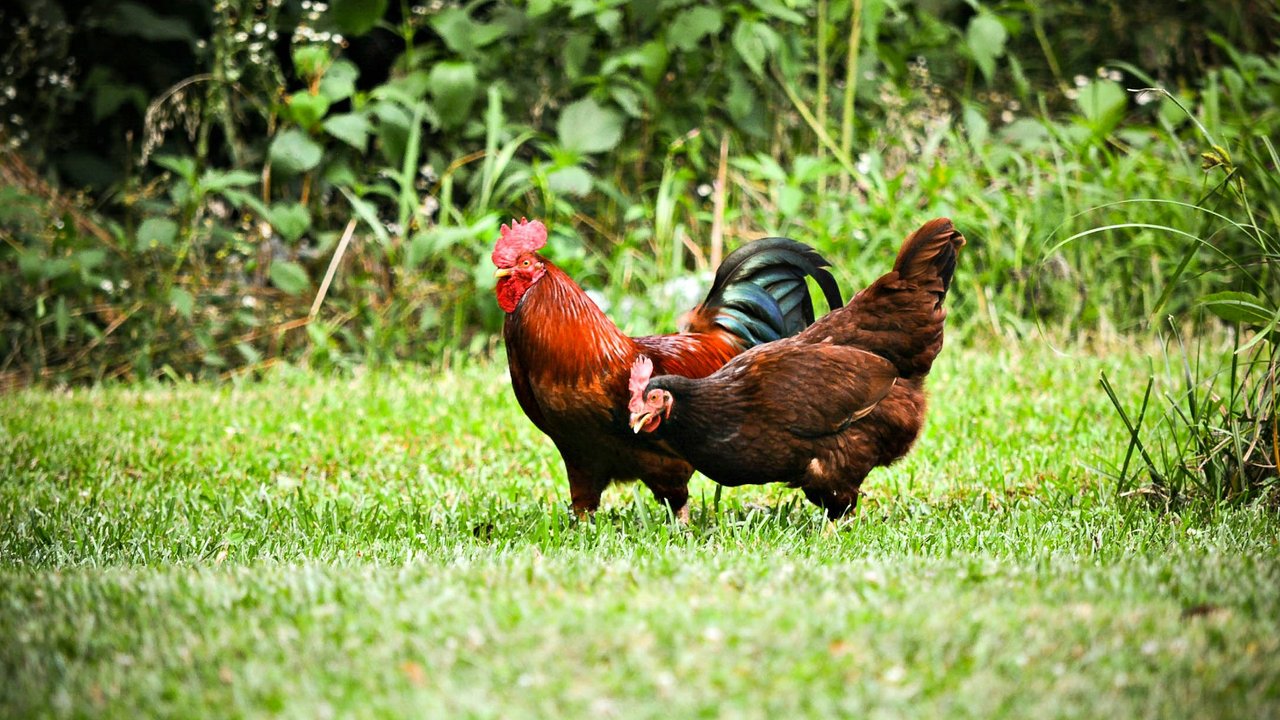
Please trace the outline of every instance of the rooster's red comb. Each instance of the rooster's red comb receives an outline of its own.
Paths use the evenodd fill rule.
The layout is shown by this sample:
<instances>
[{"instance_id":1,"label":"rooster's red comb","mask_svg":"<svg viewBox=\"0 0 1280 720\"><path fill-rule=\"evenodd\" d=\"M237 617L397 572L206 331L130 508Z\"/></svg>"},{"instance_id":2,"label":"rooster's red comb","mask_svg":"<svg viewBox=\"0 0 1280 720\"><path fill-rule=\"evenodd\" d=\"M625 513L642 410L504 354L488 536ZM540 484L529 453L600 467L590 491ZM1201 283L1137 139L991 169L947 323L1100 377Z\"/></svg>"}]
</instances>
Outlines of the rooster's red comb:
<instances>
[{"instance_id":1,"label":"rooster's red comb","mask_svg":"<svg viewBox=\"0 0 1280 720\"><path fill-rule=\"evenodd\" d=\"M536 220L532 221L522 218L519 222L513 221L510 225L502 224L500 231L500 237L491 256L492 263L499 268L512 267L520 256L529 252L535 252L547 244L547 232L543 223Z\"/></svg>"},{"instance_id":2,"label":"rooster's red comb","mask_svg":"<svg viewBox=\"0 0 1280 720\"><path fill-rule=\"evenodd\" d=\"M629 409L633 412L641 411L643 407L643 394L652 376L653 370L653 363L647 356L639 355L633 363L629 380L629 391L631 395Z\"/></svg>"}]
</instances>

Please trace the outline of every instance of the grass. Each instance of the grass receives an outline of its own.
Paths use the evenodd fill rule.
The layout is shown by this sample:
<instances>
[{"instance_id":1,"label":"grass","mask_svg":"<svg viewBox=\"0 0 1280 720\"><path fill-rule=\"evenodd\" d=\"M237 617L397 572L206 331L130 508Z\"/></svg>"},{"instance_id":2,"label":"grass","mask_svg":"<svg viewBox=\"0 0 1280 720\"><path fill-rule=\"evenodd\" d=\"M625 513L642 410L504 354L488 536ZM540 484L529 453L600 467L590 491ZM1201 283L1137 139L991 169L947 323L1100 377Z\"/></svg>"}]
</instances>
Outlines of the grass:
<instances>
[{"instance_id":1,"label":"grass","mask_svg":"<svg viewBox=\"0 0 1280 720\"><path fill-rule=\"evenodd\" d=\"M1144 387L1148 361L1133 347L1061 356L1035 345L982 349L951 346L934 371L930 422L914 453L897 466L873 472L857 517L834 533L796 491L773 487L724 490L697 477L691 524L677 527L634 485L614 488L594 523L571 520L559 457L516 408L501 364L330 377L285 369L258 383L28 391L5 397L0 413L0 716L193 716L661 717L818 715L1265 717L1280 712L1280 518L1260 506L1224 506L1160 513L1125 498L1086 466L1115 462L1126 437L1096 381L1103 369L1130 400Z\"/></svg>"}]
</instances>

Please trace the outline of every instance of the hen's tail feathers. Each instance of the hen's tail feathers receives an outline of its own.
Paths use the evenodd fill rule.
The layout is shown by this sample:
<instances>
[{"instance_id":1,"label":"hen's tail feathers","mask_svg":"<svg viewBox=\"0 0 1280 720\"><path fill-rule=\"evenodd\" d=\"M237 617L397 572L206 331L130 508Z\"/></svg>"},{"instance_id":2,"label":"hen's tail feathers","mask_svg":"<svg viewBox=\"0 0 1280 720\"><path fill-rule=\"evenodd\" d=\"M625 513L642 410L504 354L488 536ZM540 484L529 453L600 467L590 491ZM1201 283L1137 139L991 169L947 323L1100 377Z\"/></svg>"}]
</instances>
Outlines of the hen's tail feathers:
<instances>
[{"instance_id":1,"label":"hen's tail feathers","mask_svg":"<svg viewBox=\"0 0 1280 720\"><path fill-rule=\"evenodd\" d=\"M905 241L895 261L894 269L899 279L918 284L921 288L934 293L937 299L935 307L940 306L948 291L953 277L959 251L966 243L965 239L948 218L937 218L926 223Z\"/></svg>"},{"instance_id":2,"label":"hen's tail feathers","mask_svg":"<svg viewBox=\"0 0 1280 720\"><path fill-rule=\"evenodd\" d=\"M826 268L831 264L812 248L795 240L773 237L750 242L728 255L721 264L705 300L686 316L685 331L707 332L718 326L731 333L749 347L794 335L814 322L815 314L806 277L814 278L831 309L842 307L843 299L835 279Z\"/></svg>"},{"instance_id":3,"label":"hen's tail feathers","mask_svg":"<svg viewBox=\"0 0 1280 720\"><path fill-rule=\"evenodd\" d=\"M830 339L839 344L848 344L870 350L891 361L904 379L926 376L942 345L946 311L943 304L953 278L959 249L965 244L965 240L948 219L941 218L927 222L904 242L892 269L858 293L843 311L828 315L808 332L814 342L824 342Z\"/></svg>"}]
</instances>

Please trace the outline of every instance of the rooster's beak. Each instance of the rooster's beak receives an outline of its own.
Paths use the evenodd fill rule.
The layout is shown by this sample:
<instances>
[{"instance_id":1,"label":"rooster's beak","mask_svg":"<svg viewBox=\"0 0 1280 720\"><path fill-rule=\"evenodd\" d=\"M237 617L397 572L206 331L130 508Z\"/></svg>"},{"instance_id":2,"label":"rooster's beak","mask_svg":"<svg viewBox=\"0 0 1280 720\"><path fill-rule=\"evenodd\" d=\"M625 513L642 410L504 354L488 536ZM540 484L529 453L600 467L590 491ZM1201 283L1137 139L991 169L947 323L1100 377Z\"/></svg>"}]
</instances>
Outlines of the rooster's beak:
<instances>
[{"instance_id":1,"label":"rooster's beak","mask_svg":"<svg viewBox=\"0 0 1280 720\"><path fill-rule=\"evenodd\" d=\"M513 274L513 270L509 268L499 268L495 270L494 275L495 278L501 278L509 276Z\"/></svg>"},{"instance_id":2,"label":"rooster's beak","mask_svg":"<svg viewBox=\"0 0 1280 720\"><path fill-rule=\"evenodd\" d=\"M648 422L652 415L651 413L640 413L632 416L630 426L634 433L639 434L644 425Z\"/></svg>"}]
</instances>

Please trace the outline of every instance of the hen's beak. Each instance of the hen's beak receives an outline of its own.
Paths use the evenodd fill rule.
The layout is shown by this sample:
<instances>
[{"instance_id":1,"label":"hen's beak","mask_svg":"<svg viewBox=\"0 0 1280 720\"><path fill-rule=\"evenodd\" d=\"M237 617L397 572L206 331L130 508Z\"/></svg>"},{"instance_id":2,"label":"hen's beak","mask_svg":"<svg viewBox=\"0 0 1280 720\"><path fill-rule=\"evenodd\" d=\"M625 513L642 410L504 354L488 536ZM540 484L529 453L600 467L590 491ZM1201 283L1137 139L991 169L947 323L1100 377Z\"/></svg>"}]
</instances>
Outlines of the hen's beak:
<instances>
[{"instance_id":1,"label":"hen's beak","mask_svg":"<svg viewBox=\"0 0 1280 720\"><path fill-rule=\"evenodd\" d=\"M633 414L630 425L634 433L639 434L644 426L650 419L652 417L652 413Z\"/></svg>"},{"instance_id":2,"label":"hen's beak","mask_svg":"<svg viewBox=\"0 0 1280 720\"><path fill-rule=\"evenodd\" d=\"M495 278L501 278L509 276L513 274L513 270L509 268L499 268L495 270L494 275Z\"/></svg>"}]
</instances>

